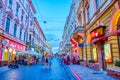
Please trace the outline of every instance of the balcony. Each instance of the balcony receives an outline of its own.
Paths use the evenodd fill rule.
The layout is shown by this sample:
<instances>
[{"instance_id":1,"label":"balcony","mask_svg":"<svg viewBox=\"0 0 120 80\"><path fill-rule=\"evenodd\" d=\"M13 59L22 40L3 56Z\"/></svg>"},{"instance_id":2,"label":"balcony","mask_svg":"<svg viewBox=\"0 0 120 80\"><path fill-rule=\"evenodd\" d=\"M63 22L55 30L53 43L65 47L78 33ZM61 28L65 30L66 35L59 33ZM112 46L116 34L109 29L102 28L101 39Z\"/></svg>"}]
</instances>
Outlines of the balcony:
<instances>
[{"instance_id":1,"label":"balcony","mask_svg":"<svg viewBox=\"0 0 120 80\"><path fill-rule=\"evenodd\" d=\"M16 37L11 34L4 31L4 36L5 36L11 39L23 44L25 44L25 42L24 41L19 39L19 38Z\"/></svg>"},{"instance_id":2,"label":"balcony","mask_svg":"<svg viewBox=\"0 0 120 80\"><path fill-rule=\"evenodd\" d=\"M80 31L84 31L84 26L77 26L74 31L75 33Z\"/></svg>"},{"instance_id":3,"label":"balcony","mask_svg":"<svg viewBox=\"0 0 120 80\"><path fill-rule=\"evenodd\" d=\"M12 9L8 7L6 11L9 17L12 18L13 18L13 10Z\"/></svg>"},{"instance_id":4,"label":"balcony","mask_svg":"<svg viewBox=\"0 0 120 80\"><path fill-rule=\"evenodd\" d=\"M14 19L17 24L19 24L19 20L18 16L15 15Z\"/></svg>"}]
</instances>

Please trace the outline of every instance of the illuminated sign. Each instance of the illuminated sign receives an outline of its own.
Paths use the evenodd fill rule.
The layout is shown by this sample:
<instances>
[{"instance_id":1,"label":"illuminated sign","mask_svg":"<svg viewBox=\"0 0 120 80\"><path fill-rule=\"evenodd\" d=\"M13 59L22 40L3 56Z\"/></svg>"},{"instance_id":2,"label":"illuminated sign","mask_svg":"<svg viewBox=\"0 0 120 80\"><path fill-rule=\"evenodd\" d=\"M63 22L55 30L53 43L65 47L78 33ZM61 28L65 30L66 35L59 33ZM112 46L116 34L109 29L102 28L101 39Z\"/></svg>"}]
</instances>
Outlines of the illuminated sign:
<instances>
[{"instance_id":1,"label":"illuminated sign","mask_svg":"<svg viewBox=\"0 0 120 80\"><path fill-rule=\"evenodd\" d=\"M104 45L104 49L105 61L108 62L112 62L112 57L111 52L111 48L110 44L106 44Z\"/></svg>"},{"instance_id":2,"label":"illuminated sign","mask_svg":"<svg viewBox=\"0 0 120 80\"><path fill-rule=\"evenodd\" d=\"M19 43L14 42L10 40L4 39L8 41L6 45L7 46L10 48L12 48L16 50L25 50L25 45L23 45Z\"/></svg>"},{"instance_id":3,"label":"illuminated sign","mask_svg":"<svg viewBox=\"0 0 120 80\"><path fill-rule=\"evenodd\" d=\"M97 50L97 48L95 46L93 49L93 59L95 62L98 61Z\"/></svg>"},{"instance_id":4,"label":"illuminated sign","mask_svg":"<svg viewBox=\"0 0 120 80\"><path fill-rule=\"evenodd\" d=\"M98 28L94 30L90 33L91 37L91 38L95 38L100 36L103 35L103 27L99 27L101 28Z\"/></svg>"}]
</instances>

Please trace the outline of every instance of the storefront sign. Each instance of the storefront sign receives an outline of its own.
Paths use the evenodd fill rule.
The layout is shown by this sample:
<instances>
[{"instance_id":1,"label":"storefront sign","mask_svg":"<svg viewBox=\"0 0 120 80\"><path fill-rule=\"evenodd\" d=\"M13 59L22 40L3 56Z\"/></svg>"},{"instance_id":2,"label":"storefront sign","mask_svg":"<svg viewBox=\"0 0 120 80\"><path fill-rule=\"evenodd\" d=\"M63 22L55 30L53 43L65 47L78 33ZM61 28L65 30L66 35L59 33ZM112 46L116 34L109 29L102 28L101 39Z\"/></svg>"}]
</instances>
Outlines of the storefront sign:
<instances>
[{"instance_id":1,"label":"storefront sign","mask_svg":"<svg viewBox=\"0 0 120 80\"><path fill-rule=\"evenodd\" d=\"M110 44L105 44L104 47L104 53L106 62L112 62L112 57L111 52L111 48Z\"/></svg>"},{"instance_id":2,"label":"storefront sign","mask_svg":"<svg viewBox=\"0 0 120 80\"><path fill-rule=\"evenodd\" d=\"M77 43L74 39L70 39L70 41L74 47L74 54L77 54L78 48L78 41Z\"/></svg>"},{"instance_id":3,"label":"storefront sign","mask_svg":"<svg viewBox=\"0 0 120 80\"><path fill-rule=\"evenodd\" d=\"M97 49L95 46L93 49L93 59L96 63L98 60Z\"/></svg>"},{"instance_id":4,"label":"storefront sign","mask_svg":"<svg viewBox=\"0 0 120 80\"><path fill-rule=\"evenodd\" d=\"M21 50L24 51L25 49L25 45L23 45L19 43L6 39L2 40L5 42L7 41L7 43L5 43L7 47L17 50Z\"/></svg>"},{"instance_id":5,"label":"storefront sign","mask_svg":"<svg viewBox=\"0 0 120 80\"><path fill-rule=\"evenodd\" d=\"M90 33L91 37L92 38L96 38L102 35L103 35L103 27L99 27L101 28L98 28L94 30Z\"/></svg>"},{"instance_id":6,"label":"storefront sign","mask_svg":"<svg viewBox=\"0 0 120 80\"><path fill-rule=\"evenodd\" d=\"M78 46L81 47L85 46L83 45L85 44L80 44L79 42Z\"/></svg>"}]
</instances>

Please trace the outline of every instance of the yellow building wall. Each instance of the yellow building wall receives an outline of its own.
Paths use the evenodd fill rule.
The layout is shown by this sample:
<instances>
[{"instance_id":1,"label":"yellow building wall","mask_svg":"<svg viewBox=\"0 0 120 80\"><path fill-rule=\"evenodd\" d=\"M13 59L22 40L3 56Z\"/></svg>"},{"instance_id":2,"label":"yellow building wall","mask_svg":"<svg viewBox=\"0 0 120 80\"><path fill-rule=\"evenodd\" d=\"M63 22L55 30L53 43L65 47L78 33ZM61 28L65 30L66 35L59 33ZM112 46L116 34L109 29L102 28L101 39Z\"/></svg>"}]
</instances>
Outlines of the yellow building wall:
<instances>
[{"instance_id":1,"label":"yellow building wall","mask_svg":"<svg viewBox=\"0 0 120 80\"><path fill-rule=\"evenodd\" d=\"M91 60L91 53L90 46L87 46L87 60Z\"/></svg>"},{"instance_id":2,"label":"yellow building wall","mask_svg":"<svg viewBox=\"0 0 120 80\"><path fill-rule=\"evenodd\" d=\"M83 59L83 48L79 48L79 55L80 59Z\"/></svg>"},{"instance_id":3,"label":"yellow building wall","mask_svg":"<svg viewBox=\"0 0 120 80\"><path fill-rule=\"evenodd\" d=\"M114 66L114 64L115 60L119 58L119 52L118 45L118 41L117 36L111 36L107 39L109 40L105 42L106 44L106 42L111 44L111 47L112 51L111 49L113 58L113 63L107 63L107 68L111 68L116 70L120 70L120 67L118 67ZM111 6L110 8L106 10L104 14L99 17L93 24L89 24L91 25L87 32L85 33L88 34L88 32L95 28L96 26L96 24L98 20L102 22L104 22L102 23L106 26L105 33L105 34L109 33L109 26L111 18L112 15L114 10L114 6ZM90 58L90 47L87 47L87 57L89 61Z\"/></svg>"}]
</instances>

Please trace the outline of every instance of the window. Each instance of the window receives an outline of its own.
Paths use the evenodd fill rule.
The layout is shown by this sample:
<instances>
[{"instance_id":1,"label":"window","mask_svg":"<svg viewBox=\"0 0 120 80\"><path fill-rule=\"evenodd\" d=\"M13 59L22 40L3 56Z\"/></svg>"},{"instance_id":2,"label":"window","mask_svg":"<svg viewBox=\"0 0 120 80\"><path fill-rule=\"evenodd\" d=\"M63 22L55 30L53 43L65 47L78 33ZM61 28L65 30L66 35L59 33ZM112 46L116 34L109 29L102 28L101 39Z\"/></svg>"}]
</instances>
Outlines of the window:
<instances>
[{"instance_id":1,"label":"window","mask_svg":"<svg viewBox=\"0 0 120 80\"><path fill-rule=\"evenodd\" d=\"M15 24L14 27L14 36L16 36L17 28L17 24Z\"/></svg>"},{"instance_id":2,"label":"window","mask_svg":"<svg viewBox=\"0 0 120 80\"><path fill-rule=\"evenodd\" d=\"M31 34L29 34L29 40L31 43Z\"/></svg>"},{"instance_id":3,"label":"window","mask_svg":"<svg viewBox=\"0 0 120 80\"><path fill-rule=\"evenodd\" d=\"M0 15L2 12L2 7L0 7Z\"/></svg>"},{"instance_id":4,"label":"window","mask_svg":"<svg viewBox=\"0 0 120 80\"><path fill-rule=\"evenodd\" d=\"M26 32L24 32L24 42L26 39Z\"/></svg>"},{"instance_id":5,"label":"window","mask_svg":"<svg viewBox=\"0 0 120 80\"><path fill-rule=\"evenodd\" d=\"M25 24L27 27L27 14L25 17Z\"/></svg>"},{"instance_id":6,"label":"window","mask_svg":"<svg viewBox=\"0 0 120 80\"><path fill-rule=\"evenodd\" d=\"M0 15L2 14L2 7L0 7ZM0 16L0 17L1 20L2 16Z\"/></svg>"},{"instance_id":7,"label":"window","mask_svg":"<svg viewBox=\"0 0 120 80\"><path fill-rule=\"evenodd\" d=\"M24 4L24 0L21 0L22 4Z\"/></svg>"},{"instance_id":8,"label":"window","mask_svg":"<svg viewBox=\"0 0 120 80\"><path fill-rule=\"evenodd\" d=\"M8 32L9 32L10 24L10 18L7 17L6 22L6 26L5 31Z\"/></svg>"},{"instance_id":9,"label":"window","mask_svg":"<svg viewBox=\"0 0 120 80\"><path fill-rule=\"evenodd\" d=\"M87 8L87 12L88 22L90 18L90 7Z\"/></svg>"},{"instance_id":10,"label":"window","mask_svg":"<svg viewBox=\"0 0 120 80\"><path fill-rule=\"evenodd\" d=\"M19 37L21 40L22 32L22 28L20 28L20 33Z\"/></svg>"},{"instance_id":11,"label":"window","mask_svg":"<svg viewBox=\"0 0 120 80\"><path fill-rule=\"evenodd\" d=\"M28 10L28 4L26 4L26 9L28 13L29 8Z\"/></svg>"},{"instance_id":12,"label":"window","mask_svg":"<svg viewBox=\"0 0 120 80\"><path fill-rule=\"evenodd\" d=\"M9 8L12 8L12 4L13 0L9 0Z\"/></svg>"},{"instance_id":13,"label":"window","mask_svg":"<svg viewBox=\"0 0 120 80\"><path fill-rule=\"evenodd\" d=\"M21 20L23 22L24 11L22 9Z\"/></svg>"},{"instance_id":14,"label":"window","mask_svg":"<svg viewBox=\"0 0 120 80\"><path fill-rule=\"evenodd\" d=\"M17 3L16 10L16 14L18 17L19 9L19 5Z\"/></svg>"},{"instance_id":15,"label":"window","mask_svg":"<svg viewBox=\"0 0 120 80\"><path fill-rule=\"evenodd\" d=\"M100 7L100 0L96 0L96 9L99 9Z\"/></svg>"}]
</instances>

